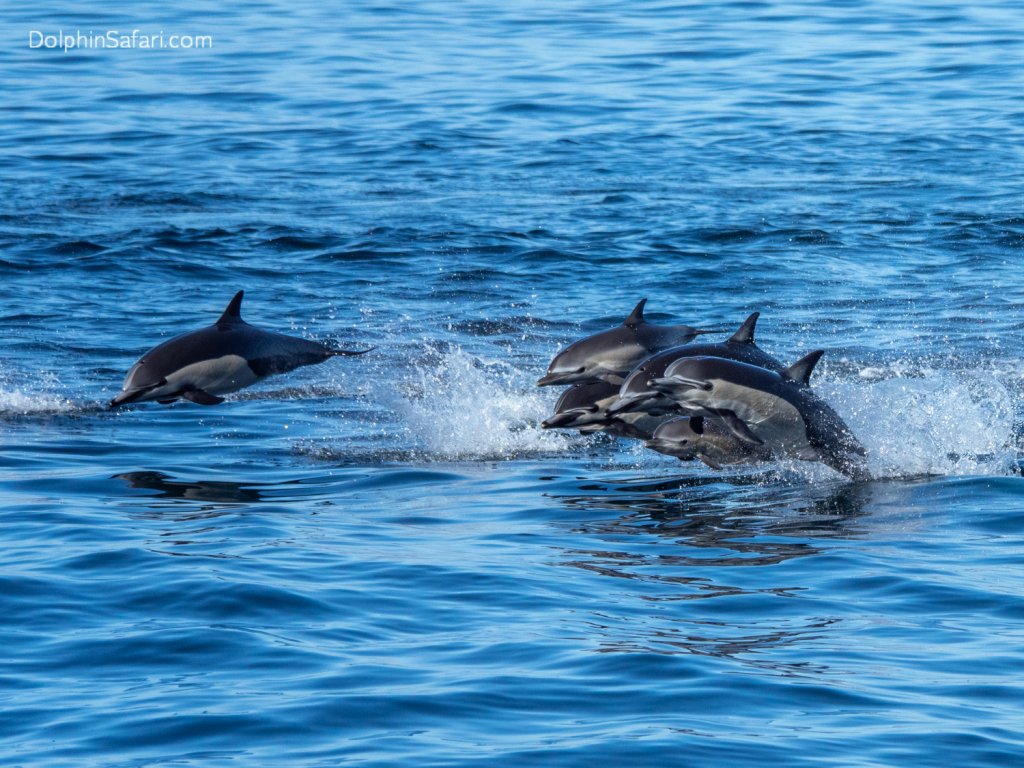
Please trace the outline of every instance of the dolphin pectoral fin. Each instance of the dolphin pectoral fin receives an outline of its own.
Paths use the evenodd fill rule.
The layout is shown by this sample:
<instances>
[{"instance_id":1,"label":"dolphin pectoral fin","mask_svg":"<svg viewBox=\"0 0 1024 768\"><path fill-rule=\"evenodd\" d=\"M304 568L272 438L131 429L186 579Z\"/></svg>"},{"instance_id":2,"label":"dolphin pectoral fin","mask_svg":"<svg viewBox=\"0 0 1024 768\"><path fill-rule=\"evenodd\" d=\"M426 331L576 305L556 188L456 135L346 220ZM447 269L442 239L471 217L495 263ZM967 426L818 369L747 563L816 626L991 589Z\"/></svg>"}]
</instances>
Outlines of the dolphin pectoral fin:
<instances>
[{"instance_id":1,"label":"dolphin pectoral fin","mask_svg":"<svg viewBox=\"0 0 1024 768\"><path fill-rule=\"evenodd\" d=\"M705 454L698 454L698 458L708 467L716 470L722 470L722 465L714 460L710 458Z\"/></svg>"},{"instance_id":2,"label":"dolphin pectoral fin","mask_svg":"<svg viewBox=\"0 0 1024 768\"><path fill-rule=\"evenodd\" d=\"M352 350L332 349L328 350L330 356L359 356L375 350L378 347L371 347L364 350Z\"/></svg>"},{"instance_id":3,"label":"dolphin pectoral fin","mask_svg":"<svg viewBox=\"0 0 1024 768\"><path fill-rule=\"evenodd\" d=\"M732 411L723 411L718 414L722 421L737 438L746 443L760 446L764 445L764 441L752 432L748 426Z\"/></svg>"},{"instance_id":4,"label":"dolphin pectoral fin","mask_svg":"<svg viewBox=\"0 0 1024 768\"><path fill-rule=\"evenodd\" d=\"M210 394L201 389L192 389L180 393L180 397L200 405L216 405L224 402L224 398Z\"/></svg>"}]
</instances>

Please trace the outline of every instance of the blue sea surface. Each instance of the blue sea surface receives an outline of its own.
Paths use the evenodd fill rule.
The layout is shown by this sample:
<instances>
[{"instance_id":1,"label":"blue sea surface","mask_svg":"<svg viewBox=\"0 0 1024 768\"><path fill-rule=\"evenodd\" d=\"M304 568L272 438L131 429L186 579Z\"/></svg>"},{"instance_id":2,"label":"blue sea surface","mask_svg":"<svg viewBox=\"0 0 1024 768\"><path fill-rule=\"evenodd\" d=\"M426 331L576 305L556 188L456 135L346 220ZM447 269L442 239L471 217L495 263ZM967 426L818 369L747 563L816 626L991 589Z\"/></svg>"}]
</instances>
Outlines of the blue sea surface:
<instances>
[{"instance_id":1,"label":"blue sea surface","mask_svg":"<svg viewBox=\"0 0 1024 768\"><path fill-rule=\"evenodd\" d=\"M8 766L521 766L1004 766L1024 764L1024 487L1020 466L1024 381L1024 11L1020 3L605 0L506 3L273 0L110 3L43 1L0 9L0 765ZM639 443L540 430L559 392L533 385L564 343L617 324L645 296L650 321L729 329L759 310L758 343L785 361L826 349L813 383L867 446L875 481L854 483L817 464L767 464L718 472L647 451ZM273 377L213 408L186 403L106 409L132 362L162 339L212 323L238 289L249 323L286 333L375 351ZM212 49L33 48L32 33L94 36L209 35Z\"/></svg>"}]
</instances>

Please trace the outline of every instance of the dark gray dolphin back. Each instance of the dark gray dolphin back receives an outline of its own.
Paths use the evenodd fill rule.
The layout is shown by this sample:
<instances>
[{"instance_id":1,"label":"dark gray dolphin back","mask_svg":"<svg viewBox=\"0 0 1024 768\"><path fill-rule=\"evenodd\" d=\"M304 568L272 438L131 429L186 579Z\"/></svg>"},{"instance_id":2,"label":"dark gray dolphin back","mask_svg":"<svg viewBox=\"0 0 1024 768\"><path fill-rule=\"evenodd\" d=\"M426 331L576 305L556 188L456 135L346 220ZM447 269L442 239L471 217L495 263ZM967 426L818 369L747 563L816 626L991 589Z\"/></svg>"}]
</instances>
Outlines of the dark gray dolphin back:
<instances>
[{"instance_id":1,"label":"dark gray dolphin back","mask_svg":"<svg viewBox=\"0 0 1024 768\"><path fill-rule=\"evenodd\" d=\"M724 343L688 344L673 347L653 355L640 362L621 385L619 395L624 399L645 393L656 394L647 384L649 380L663 377L669 365L681 358L695 356L724 358L741 362L779 372L784 371L786 366L757 346L754 340L754 332L759 313L754 311L744 322L732 337Z\"/></svg>"}]
</instances>

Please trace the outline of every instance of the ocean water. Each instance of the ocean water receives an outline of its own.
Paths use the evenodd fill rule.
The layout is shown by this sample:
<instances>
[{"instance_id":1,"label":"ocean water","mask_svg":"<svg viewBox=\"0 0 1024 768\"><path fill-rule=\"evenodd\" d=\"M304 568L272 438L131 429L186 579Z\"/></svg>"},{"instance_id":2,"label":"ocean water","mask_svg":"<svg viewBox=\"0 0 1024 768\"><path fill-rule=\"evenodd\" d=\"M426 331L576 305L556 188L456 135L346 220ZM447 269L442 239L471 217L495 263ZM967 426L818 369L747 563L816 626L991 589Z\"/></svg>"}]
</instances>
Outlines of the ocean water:
<instances>
[{"instance_id":1,"label":"ocean water","mask_svg":"<svg viewBox=\"0 0 1024 768\"><path fill-rule=\"evenodd\" d=\"M872 2L437 2L56 3L0 9L0 764L15 766L456 766L609 764L619 766L1010 766L1024 761L1024 479L1020 475L1024 316L1024 15L1018 3ZM786 361L825 348L814 384L868 446L876 481L853 483L818 465L767 465L717 472L646 451L636 443L540 431L559 392L533 386L560 345L618 323L645 296L651 320L730 328L758 309L758 343ZM104 408L137 356L166 337L211 323L238 289L247 291L242 315L260 327L377 350L270 379L211 408L188 404ZM212 49L33 49L30 33L132 31L211 36Z\"/></svg>"}]
</instances>

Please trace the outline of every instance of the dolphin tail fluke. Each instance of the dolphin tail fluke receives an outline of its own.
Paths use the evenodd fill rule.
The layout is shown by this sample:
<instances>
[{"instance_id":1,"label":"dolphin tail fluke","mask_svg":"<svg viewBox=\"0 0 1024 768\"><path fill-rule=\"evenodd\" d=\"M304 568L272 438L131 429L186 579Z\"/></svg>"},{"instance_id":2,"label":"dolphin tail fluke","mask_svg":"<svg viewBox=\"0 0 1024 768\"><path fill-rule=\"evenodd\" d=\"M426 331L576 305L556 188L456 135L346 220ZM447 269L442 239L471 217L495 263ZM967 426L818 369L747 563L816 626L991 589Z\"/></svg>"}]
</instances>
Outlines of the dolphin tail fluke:
<instances>
[{"instance_id":1,"label":"dolphin tail fluke","mask_svg":"<svg viewBox=\"0 0 1024 768\"><path fill-rule=\"evenodd\" d=\"M330 356L359 356L375 350L378 347L371 347L364 350L329 349L327 351Z\"/></svg>"},{"instance_id":2,"label":"dolphin tail fluke","mask_svg":"<svg viewBox=\"0 0 1024 768\"><path fill-rule=\"evenodd\" d=\"M736 343L754 344L754 337L755 327L760 314L759 312L753 312L745 321L729 340L729 342Z\"/></svg>"}]
</instances>

